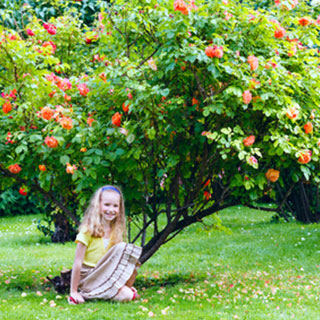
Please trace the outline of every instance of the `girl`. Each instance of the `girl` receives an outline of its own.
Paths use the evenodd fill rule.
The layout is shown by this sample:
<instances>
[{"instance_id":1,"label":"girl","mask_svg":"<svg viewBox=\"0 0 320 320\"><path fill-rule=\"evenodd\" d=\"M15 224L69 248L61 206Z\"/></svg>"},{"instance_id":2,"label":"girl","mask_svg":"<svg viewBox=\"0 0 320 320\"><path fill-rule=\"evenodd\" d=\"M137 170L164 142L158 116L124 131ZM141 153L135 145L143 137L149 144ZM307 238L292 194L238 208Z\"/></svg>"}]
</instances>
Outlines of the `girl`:
<instances>
[{"instance_id":1,"label":"girl","mask_svg":"<svg viewBox=\"0 0 320 320\"><path fill-rule=\"evenodd\" d=\"M98 189L91 198L89 206L86 211L76 239L77 246L71 279L70 297L68 298L69 304L76 304L85 302L85 300L95 299L99 299L121 301L127 301L134 300L137 296L137 292L132 285L135 279L137 273L136 269L140 264L138 260L141 254L142 249L134 245L123 242L126 233L124 200L121 192L116 186L105 186Z\"/></svg>"}]
</instances>

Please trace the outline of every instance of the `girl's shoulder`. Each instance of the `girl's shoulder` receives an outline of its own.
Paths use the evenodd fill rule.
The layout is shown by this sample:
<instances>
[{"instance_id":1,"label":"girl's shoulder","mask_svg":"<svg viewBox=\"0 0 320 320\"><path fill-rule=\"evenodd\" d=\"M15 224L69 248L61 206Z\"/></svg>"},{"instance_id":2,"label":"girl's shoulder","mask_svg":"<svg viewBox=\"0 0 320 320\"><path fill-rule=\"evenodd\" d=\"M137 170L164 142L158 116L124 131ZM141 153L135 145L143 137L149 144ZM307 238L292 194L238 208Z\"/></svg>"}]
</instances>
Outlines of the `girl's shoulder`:
<instances>
[{"instance_id":1,"label":"girl's shoulder","mask_svg":"<svg viewBox=\"0 0 320 320\"><path fill-rule=\"evenodd\" d=\"M92 237L93 238L90 232L85 228L80 228L79 231L79 233L77 234L75 242L77 243L80 242L82 243L88 247L92 241Z\"/></svg>"},{"instance_id":2,"label":"girl's shoulder","mask_svg":"<svg viewBox=\"0 0 320 320\"><path fill-rule=\"evenodd\" d=\"M79 232L77 233L87 234L85 233L89 234L90 234L90 233L87 226L83 225L79 227Z\"/></svg>"}]
</instances>

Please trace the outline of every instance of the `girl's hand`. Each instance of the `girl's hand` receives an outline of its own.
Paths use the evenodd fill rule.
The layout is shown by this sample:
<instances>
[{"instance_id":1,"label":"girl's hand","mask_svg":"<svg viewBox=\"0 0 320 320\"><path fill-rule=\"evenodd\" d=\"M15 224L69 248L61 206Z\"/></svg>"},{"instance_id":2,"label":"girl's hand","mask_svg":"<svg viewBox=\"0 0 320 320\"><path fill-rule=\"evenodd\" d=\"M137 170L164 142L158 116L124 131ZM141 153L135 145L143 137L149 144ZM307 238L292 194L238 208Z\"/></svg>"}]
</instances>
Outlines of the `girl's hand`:
<instances>
[{"instance_id":1,"label":"girl's hand","mask_svg":"<svg viewBox=\"0 0 320 320\"><path fill-rule=\"evenodd\" d=\"M84 303L85 301L81 294L77 292L72 292L70 295L77 303L78 304Z\"/></svg>"}]
</instances>

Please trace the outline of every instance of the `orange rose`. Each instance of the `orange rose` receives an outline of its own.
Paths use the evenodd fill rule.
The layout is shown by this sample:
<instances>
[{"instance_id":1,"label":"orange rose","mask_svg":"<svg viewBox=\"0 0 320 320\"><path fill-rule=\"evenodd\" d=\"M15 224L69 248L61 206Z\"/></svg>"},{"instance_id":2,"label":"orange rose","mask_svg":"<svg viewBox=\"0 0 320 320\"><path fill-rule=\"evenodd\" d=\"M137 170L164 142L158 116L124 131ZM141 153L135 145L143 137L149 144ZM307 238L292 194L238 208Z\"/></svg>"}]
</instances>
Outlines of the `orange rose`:
<instances>
[{"instance_id":1,"label":"orange rose","mask_svg":"<svg viewBox=\"0 0 320 320\"><path fill-rule=\"evenodd\" d=\"M305 151L301 151L299 154L298 162L301 164L306 164L311 161L312 152L309 150L303 150Z\"/></svg>"},{"instance_id":2,"label":"orange rose","mask_svg":"<svg viewBox=\"0 0 320 320\"><path fill-rule=\"evenodd\" d=\"M305 133L307 134L312 133L313 129L313 126L311 122L307 122L304 126Z\"/></svg>"},{"instance_id":3,"label":"orange rose","mask_svg":"<svg viewBox=\"0 0 320 320\"><path fill-rule=\"evenodd\" d=\"M208 57L213 58L214 56L214 48L210 46L209 46L205 49L205 53Z\"/></svg>"},{"instance_id":4,"label":"orange rose","mask_svg":"<svg viewBox=\"0 0 320 320\"><path fill-rule=\"evenodd\" d=\"M116 113L112 116L112 124L114 124L116 126L120 127L121 125L121 119L122 115L118 112Z\"/></svg>"},{"instance_id":5,"label":"orange rose","mask_svg":"<svg viewBox=\"0 0 320 320\"><path fill-rule=\"evenodd\" d=\"M197 99L193 97L192 100L192 105L199 105L200 103Z\"/></svg>"},{"instance_id":6,"label":"orange rose","mask_svg":"<svg viewBox=\"0 0 320 320\"><path fill-rule=\"evenodd\" d=\"M45 141L44 141L46 145L50 148L56 148L58 146L58 142L54 137L50 137L48 135L45 139Z\"/></svg>"},{"instance_id":7,"label":"orange rose","mask_svg":"<svg viewBox=\"0 0 320 320\"><path fill-rule=\"evenodd\" d=\"M275 39L276 38L280 38L284 37L284 36L286 33L285 29L281 27L278 27L274 32Z\"/></svg>"},{"instance_id":8,"label":"orange rose","mask_svg":"<svg viewBox=\"0 0 320 320\"><path fill-rule=\"evenodd\" d=\"M43 109L42 107L41 114L42 118L46 120L50 120L52 117L54 113L54 111L49 107L44 107Z\"/></svg>"},{"instance_id":9,"label":"orange rose","mask_svg":"<svg viewBox=\"0 0 320 320\"><path fill-rule=\"evenodd\" d=\"M183 0L175 0L174 3L174 9L175 11L179 11L184 14L187 15L188 15L189 10L186 4Z\"/></svg>"},{"instance_id":10,"label":"orange rose","mask_svg":"<svg viewBox=\"0 0 320 320\"><path fill-rule=\"evenodd\" d=\"M222 58L223 54L223 48L224 47L220 46L219 47L215 45L213 48L213 56L218 58Z\"/></svg>"},{"instance_id":11,"label":"orange rose","mask_svg":"<svg viewBox=\"0 0 320 320\"><path fill-rule=\"evenodd\" d=\"M280 172L279 170L272 169L268 169L268 170L265 174L265 175L267 179L268 180L272 182L276 182L279 178Z\"/></svg>"},{"instance_id":12,"label":"orange rose","mask_svg":"<svg viewBox=\"0 0 320 320\"><path fill-rule=\"evenodd\" d=\"M61 126L65 129L69 130L73 128L73 126L72 119L68 117L63 117L60 121Z\"/></svg>"},{"instance_id":13,"label":"orange rose","mask_svg":"<svg viewBox=\"0 0 320 320\"><path fill-rule=\"evenodd\" d=\"M80 152L86 152L87 150L88 149L84 147L80 149Z\"/></svg>"},{"instance_id":14,"label":"orange rose","mask_svg":"<svg viewBox=\"0 0 320 320\"><path fill-rule=\"evenodd\" d=\"M306 26L310 24L310 19L306 17L301 18L299 20L299 24L302 26Z\"/></svg>"},{"instance_id":15,"label":"orange rose","mask_svg":"<svg viewBox=\"0 0 320 320\"><path fill-rule=\"evenodd\" d=\"M249 136L243 140L243 144L246 146L251 146L255 141L255 136L251 135L252 136Z\"/></svg>"},{"instance_id":16,"label":"orange rose","mask_svg":"<svg viewBox=\"0 0 320 320\"><path fill-rule=\"evenodd\" d=\"M299 114L299 110L298 110L294 107L292 107L288 109L286 113L286 116L290 119L295 119L297 118Z\"/></svg>"},{"instance_id":17,"label":"orange rose","mask_svg":"<svg viewBox=\"0 0 320 320\"><path fill-rule=\"evenodd\" d=\"M252 98L252 102L255 103L259 101L260 99L261 101L261 97L260 96L256 96Z\"/></svg>"},{"instance_id":18,"label":"orange rose","mask_svg":"<svg viewBox=\"0 0 320 320\"><path fill-rule=\"evenodd\" d=\"M10 101L6 101L3 105L3 106L2 108L3 112L7 114L8 113L12 110L12 103L11 105Z\"/></svg>"},{"instance_id":19,"label":"orange rose","mask_svg":"<svg viewBox=\"0 0 320 320\"><path fill-rule=\"evenodd\" d=\"M130 104L129 102L126 106L125 103L123 103L122 106L123 111L126 113L130 110L129 109Z\"/></svg>"},{"instance_id":20,"label":"orange rose","mask_svg":"<svg viewBox=\"0 0 320 320\"><path fill-rule=\"evenodd\" d=\"M12 164L14 165L10 165L8 168L9 171L14 174L18 174L22 169L18 164Z\"/></svg>"},{"instance_id":21,"label":"orange rose","mask_svg":"<svg viewBox=\"0 0 320 320\"><path fill-rule=\"evenodd\" d=\"M39 165L38 167L40 171L44 171L42 172L46 171L46 166L44 165Z\"/></svg>"},{"instance_id":22,"label":"orange rose","mask_svg":"<svg viewBox=\"0 0 320 320\"><path fill-rule=\"evenodd\" d=\"M93 122L96 121L92 118L90 117L88 118L87 119L87 124L91 127Z\"/></svg>"}]
</instances>

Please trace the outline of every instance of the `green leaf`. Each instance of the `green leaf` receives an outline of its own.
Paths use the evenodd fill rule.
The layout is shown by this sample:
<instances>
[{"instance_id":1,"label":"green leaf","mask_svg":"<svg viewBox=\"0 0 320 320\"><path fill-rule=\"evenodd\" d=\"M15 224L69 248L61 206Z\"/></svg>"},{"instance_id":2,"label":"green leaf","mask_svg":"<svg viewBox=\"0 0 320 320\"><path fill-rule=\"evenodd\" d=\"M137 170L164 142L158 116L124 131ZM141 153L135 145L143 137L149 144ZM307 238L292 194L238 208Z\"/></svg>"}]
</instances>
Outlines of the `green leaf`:
<instances>
[{"instance_id":1,"label":"green leaf","mask_svg":"<svg viewBox=\"0 0 320 320\"><path fill-rule=\"evenodd\" d=\"M90 172L90 176L94 179L98 178L97 177L97 174L95 170L93 169L91 169Z\"/></svg>"},{"instance_id":2,"label":"green leaf","mask_svg":"<svg viewBox=\"0 0 320 320\"><path fill-rule=\"evenodd\" d=\"M99 156L93 156L93 161L95 165L99 165L101 161L101 157Z\"/></svg>"},{"instance_id":3,"label":"green leaf","mask_svg":"<svg viewBox=\"0 0 320 320\"><path fill-rule=\"evenodd\" d=\"M136 160L139 160L140 159L141 151L140 149L137 149L134 153L133 155Z\"/></svg>"},{"instance_id":4,"label":"green leaf","mask_svg":"<svg viewBox=\"0 0 320 320\"><path fill-rule=\"evenodd\" d=\"M310 170L307 166L303 165L300 166L302 172L303 172L304 175L307 181L308 181L311 175L311 171Z\"/></svg>"},{"instance_id":5,"label":"green leaf","mask_svg":"<svg viewBox=\"0 0 320 320\"><path fill-rule=\"evenodd\" d=\"M227 135L228 135L232 132L231 128L222 128L221 131L223 133Z\"/></svg>"},{"instance_id":6,"label":"green leaf","mask_svg":"<svg viewBox=\"0 0 320 320\"><path fill-rule=\"evenodd\" d=\"M66 165L66 163L70 163L70 159L69 156L65 155L64 155L60 157L60 162L62 165Z\"/></svg>"},{"instance_id":7,"label":"green leaf","mask_svg":"<svg viewBox=\"0 0 320 320\"><path fill-rule=\"evenodd\" d=\"M135 135L134 134L130 134L126 137L126 141L130 144L135 140Z\"/></svg>"},{"instance_id":8,"label":"green leaf","mask_svg":"<svg viewBox=\"0 0 320 320\"><path fill-rule=\"evenodd\" d=\"M32 142L43 141L43 137L40 135L34 134L30 136L29 141Z\"/></svg>"},{"instance_id":9,"label":"green leaf","mask_svg":"<svg viewBox=\"0 0 320 320\"><path fill-rule=\"evenodd\" d=\"M83 160L83 164L87 166L92 164L93 160L93 158L91 157L84 157Z\"/></svg>"},{"instance_id":10,"label":"green leaf","mask_svg":"<svg viewBox=\"0 0 320 320\"><path fill-rule=\"evenodd\" d=\"M99 156L102 156L103 154L102 150L99 149L95 149L95 154Z\"/></svg>"},{"instance_id":11,"label":"green leaf","mask_svg":"<svg viewBox=\"0 0 320 320\"><path fill-rule=\"evenodd\" d=\"M153 140L155 138L156 132L154 128L155 127L151 127L151 128L147 130L147 133L150 140Z\"/></svg>"},{"instance_id":12,"label":"green leaf","mask_svg":"<svg viewBox=\"0 0 320 320\"><path fill-rule=\"evenodd\" d=\"M28 150L27 146L22 144L20 145L15 149L15 153L18 154L22 152L22 151L27 152Z\"/></svg>"},{"instance_id":13,"label":"green leaf","mask_svg":"<svg viewBox=\"0 0 320 320\"><path fill-rule=\"evenodd\" d=\"M226 93L230 95L234 95L238 97L241 97L243 92L243 90L241 88L232 86L230 87L228 87L225 91Z\"/></svg>"},{"instance_id":14,"label":"green leaf","mask_svg":"<svg viewBox=\"0 0 320 320\"><path fill-rule=\"evenodd\" d=\"M243 160L246 156L247 152L246 154L246 151L240 151L240 152L238 156L239 160Z\"/></svg>"},{"instance_id":15,"label":"green leaf","mask_svg":"<svg viewBox=\"0 0 320 320\"><path fill-rule=\"evenodd\" d=\"M218 70L214 64L212 62L212 64L208 66L208 71L210 71L215 78L219 77L220 74Z\"/></svg>"}]
</instances>

